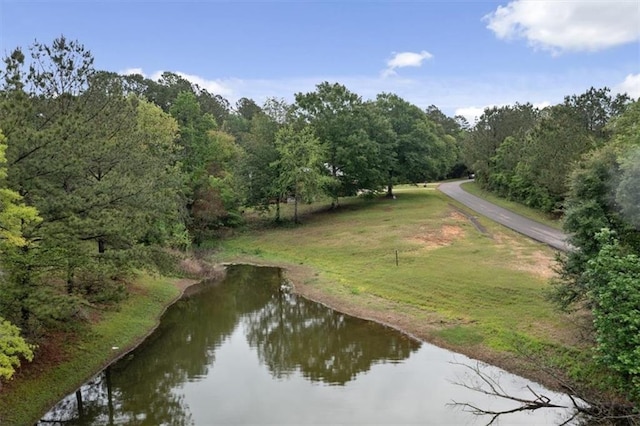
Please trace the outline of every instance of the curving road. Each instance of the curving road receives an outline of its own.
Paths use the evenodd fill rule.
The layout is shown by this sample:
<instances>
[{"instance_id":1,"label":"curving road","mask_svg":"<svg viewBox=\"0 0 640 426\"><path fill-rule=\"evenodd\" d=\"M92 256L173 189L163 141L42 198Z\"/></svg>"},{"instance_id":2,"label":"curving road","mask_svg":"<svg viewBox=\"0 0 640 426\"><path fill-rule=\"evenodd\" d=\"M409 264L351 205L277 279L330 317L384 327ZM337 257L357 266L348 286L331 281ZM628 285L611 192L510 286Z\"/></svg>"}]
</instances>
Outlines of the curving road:
<instances>
[{"instance_id":1,"label":"curving road","mask_svg":"<svg viewBox=\"0 0 640 426\"><path fill-rule=\"evenodd\" d=\"M533 239L546 244L556 249L563 251L569 251L571 247L566 241L567 237L563 232L540 223L526 218L473 195L463 190L459 185L469 181L456 181L452 182L441 183L437 188L442 192L457 201L492 220L516 231Z\"/></svg>"}]
</instances>

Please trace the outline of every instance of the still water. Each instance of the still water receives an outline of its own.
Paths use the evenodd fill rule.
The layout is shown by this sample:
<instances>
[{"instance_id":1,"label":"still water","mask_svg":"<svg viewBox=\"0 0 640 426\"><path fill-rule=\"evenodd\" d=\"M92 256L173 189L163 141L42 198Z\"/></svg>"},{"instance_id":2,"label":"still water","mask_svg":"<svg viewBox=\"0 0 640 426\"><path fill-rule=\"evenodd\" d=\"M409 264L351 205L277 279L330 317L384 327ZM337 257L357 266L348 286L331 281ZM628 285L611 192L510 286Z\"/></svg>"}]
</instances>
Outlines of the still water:
<instances>
[{"instance_id":1,"label":"still water","mask_svg":"<svg viewBox=\"0 0 640 426\"><path fill-rule=\"evenodd\" d=\"M473 383L474 376L457 363L476 365L474 360L415 340L387 327L338 313L324 306L291 294L285 286L280 269L248 266L231 266L224 280L214 283L202 283L194 294L178 302L167 311L158 329L141 346L62 400L43 417L40 424L91 425L129 424L142 425L255 425L310 424L391 425L398 424L443 425L484 424L490 419L477 417L451 405L452 401L467 402L489 409L515 408L512 404L461 387L453 382ZM535 384L492 367L482 370L498 378L502 387L514 394L529 397L527 385L561 402L562 398ZM543 410L533 414L517 413L503 417L499 424L558 424L568 417L568 412Z\"/></svg>"}]
</instances>

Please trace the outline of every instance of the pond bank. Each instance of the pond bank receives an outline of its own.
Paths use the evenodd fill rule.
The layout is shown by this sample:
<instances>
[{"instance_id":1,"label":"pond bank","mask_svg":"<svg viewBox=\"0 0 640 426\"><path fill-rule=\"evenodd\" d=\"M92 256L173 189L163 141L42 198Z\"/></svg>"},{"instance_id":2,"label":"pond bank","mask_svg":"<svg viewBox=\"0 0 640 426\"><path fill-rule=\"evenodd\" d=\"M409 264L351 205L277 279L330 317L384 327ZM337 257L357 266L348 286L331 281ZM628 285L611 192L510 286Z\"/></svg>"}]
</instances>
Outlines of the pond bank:
<instances>
[{"instance_id":1,"label":"pond bank","mask_svg":"<svg viewBox=\"0 0 640 426\"><path fill-rule=\"evenodd\" d=\"M131 296L120 305L117 310L107 310L99 314L100 319L75 332L57 332L41 344L33 363L24 364L11 381L5 384L0 391L0 424L23 425L33 425L50 407L67 394L72 392L95 374L133 350L156 329L164 312L201 279L182 279L145 275L141 275L131 287ZM203 275L203 279L212 275Z\"/></svg>"},{"instance_id":2,"label":"pond bank","mask_svg":"<svg viewBox=\"0 0 640 426\"><path fill-rule=\"evenodd\" d=\"M223 263L212 263L206 266L207 274L203 274L201 278L223 277L224 267L230 263L239 263L283 268L286 272L286 276L293 286L294 292L306 298L346 314L373 321L398 330L413 337L494 365L552 388L553 384L517 358L492 351L481 345L450 345L437 334L448 325L435 314L431 315L422 310L409 308L388 300L368 294L334 294L315 284L319 273L308 266L278 262L269 262L249 256L240 256ZM136 347L157 328L160 319L165 310L190 291L201 280L191 279L156 279L173 288L173 292L154 298L154 305L148 312L148 319L152 320L141 328L142 332L132 337L123 336L116 350L106 351L108 356L97 359L87 356L87 351L79 350L71 353L64 363L63 370L82 363L84 368L82 372L74 371L75 377L72 382L61 382L55 371L61 367L57 365L46 365L43 374L28 378L21 388L25 390L20 399L32 402L29 409L19 408L16 413L23 412L24 417L7 417L7 413L15 402L20 389L14 389L14 398L0 398L0 412L5 416L0 418L0 424L34 424L20 419L31 419L44 413L56 400L75 389L87 379L107 366L126 355ZM148 303L148 290L136 291L131 299L134 312L140 304ZM40 401L30 396L38 391L33 387L34 381L40 389L58 385L60 389L53 389ZM121 321L121 319L107 318L104 321ZM125 318L132 314L125 312Z\"/></svg>"},{"instance_id":3,"label":"pond bank","mask_svg":"<svg viewBox=\"0 0 640 426\"><path fill-rule=\"evenodd\" d=\"M559 392L563 391L556 378L552 377L524 355L520 356L510 353L495 351L481 343L455 345L439 336L439 332L451 326L450 322L444 320L438 315L369 294L344 294L328 292L326 287L317 285L319 273L308 266L283 262L268 261L250 256L235 256L221 265L248 264L256 266L268 266L282 268L289 283L292 287L294 293L339 312L362 319L372 321L399 331L416 339L466 356L500 368L509 372L536 382L552 390Z\"/></svg>"}]
</instances>

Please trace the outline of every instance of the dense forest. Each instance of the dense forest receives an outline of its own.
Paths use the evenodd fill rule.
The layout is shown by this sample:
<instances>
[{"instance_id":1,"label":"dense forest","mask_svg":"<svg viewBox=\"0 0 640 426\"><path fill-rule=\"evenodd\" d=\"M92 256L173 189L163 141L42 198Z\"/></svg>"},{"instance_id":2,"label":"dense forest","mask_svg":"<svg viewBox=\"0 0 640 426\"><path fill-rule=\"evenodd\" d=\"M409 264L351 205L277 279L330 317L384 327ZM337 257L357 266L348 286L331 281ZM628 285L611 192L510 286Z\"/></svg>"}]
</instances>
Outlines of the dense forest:
<instances>
[{"instance_id":1,"label":"dense forest","mask_svg":"<svg viewBox=\"0 0 640 426\"><path fill-rule=\"evenodd\" d=\"M465 176L472 171L483 188L563 218L574 250L559 259L560 273L554 284L556 301L562 308L593 310L599 360L617 373L615 385L629 400L640 401L640 158L640 102L602 88L567 96L563 103L542 109L526 104L488 108L476 123L469 124L461 117L449 117L433 105L424 110L391 93L380 93L375 100L365 100L339 83L321 82L312 93L296 93L293 104L272 97L261 105L244 97L234 104L168 71L157 82L138 75L123 75L94 69L92 55L81 43L60 37L49 44L36 43L25 52L18 48L5 58L0 78L0 378L9 379L22 359L31 360L35 343L54 329L85 320L84 306L116 303L127 295L127 283L139 268L161 270L171 264L171 255L213 240L222 230L242 225L245 209L260 211L280 221L280 203L290 200L296 205L293 221L298 222L297 205L327 195L337 206L340 198L363 193L393 196L394 185Z\"/></svg>"}]
</instances>

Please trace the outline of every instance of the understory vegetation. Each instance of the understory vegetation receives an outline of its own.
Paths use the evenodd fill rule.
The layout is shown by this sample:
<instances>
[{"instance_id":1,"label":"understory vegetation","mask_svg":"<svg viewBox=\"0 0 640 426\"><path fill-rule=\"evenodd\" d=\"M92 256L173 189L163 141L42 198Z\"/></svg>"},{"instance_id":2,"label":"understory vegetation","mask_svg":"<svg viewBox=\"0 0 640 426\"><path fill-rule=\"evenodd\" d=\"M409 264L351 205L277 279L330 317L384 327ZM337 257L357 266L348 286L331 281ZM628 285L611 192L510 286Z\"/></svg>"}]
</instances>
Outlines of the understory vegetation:
<instances>
[{"instance_id":1,"label":"understory vegetation","mask_svg":"<svg viewBox=\"0 0 640 426\"><path fill-rule=\"evenodd\" d=\"M410 313L413 322L441 325L423 330L425 338L459 349L480 348L492 356L522 349L547 359L573 382L617 398L610 406L633 419L640 401L640 347L637 338L639 324L640 182L640 102L604 88L567 96L562 104L539 109L527 104L488 108L475 124L445 114L433 105L423 109L389 92L368 101L339 83L320 82L311 93L295 93L293 103L271 97L259 105L253 99L242 98L234 104L168 71L157 80L96 70L89 49L62 36L47 44L36 42L25 51L18 47L7 55L0 73L0 385L18 395L21 384L7 384L22 364L47 355L44 349L60 332L81 335L99 325L95 312L121 312L158 292L157 304L170 300L167 283L139 291L139 274L177 275L176 263L188 253L222 247L222 257L254 255L263 260L311 266L323 292L377 310ZM574 250L559 256L555 274L544 274L551 251L485 223L488 235L478 231L444 196L423 185L399 192L396 186L461 177L474 172L479 189L561 219ZM18 374L26 395L37 401L34 384ZM303 217L307 209L326 199L328 210ZM142 308L126 317L147 320L149 312ZM86 368L106 362L92 357ZM125 324L107 320L111 326L126 328ZM593 320L573 321L582 315Z\"/></svg>"}]
</instances>

